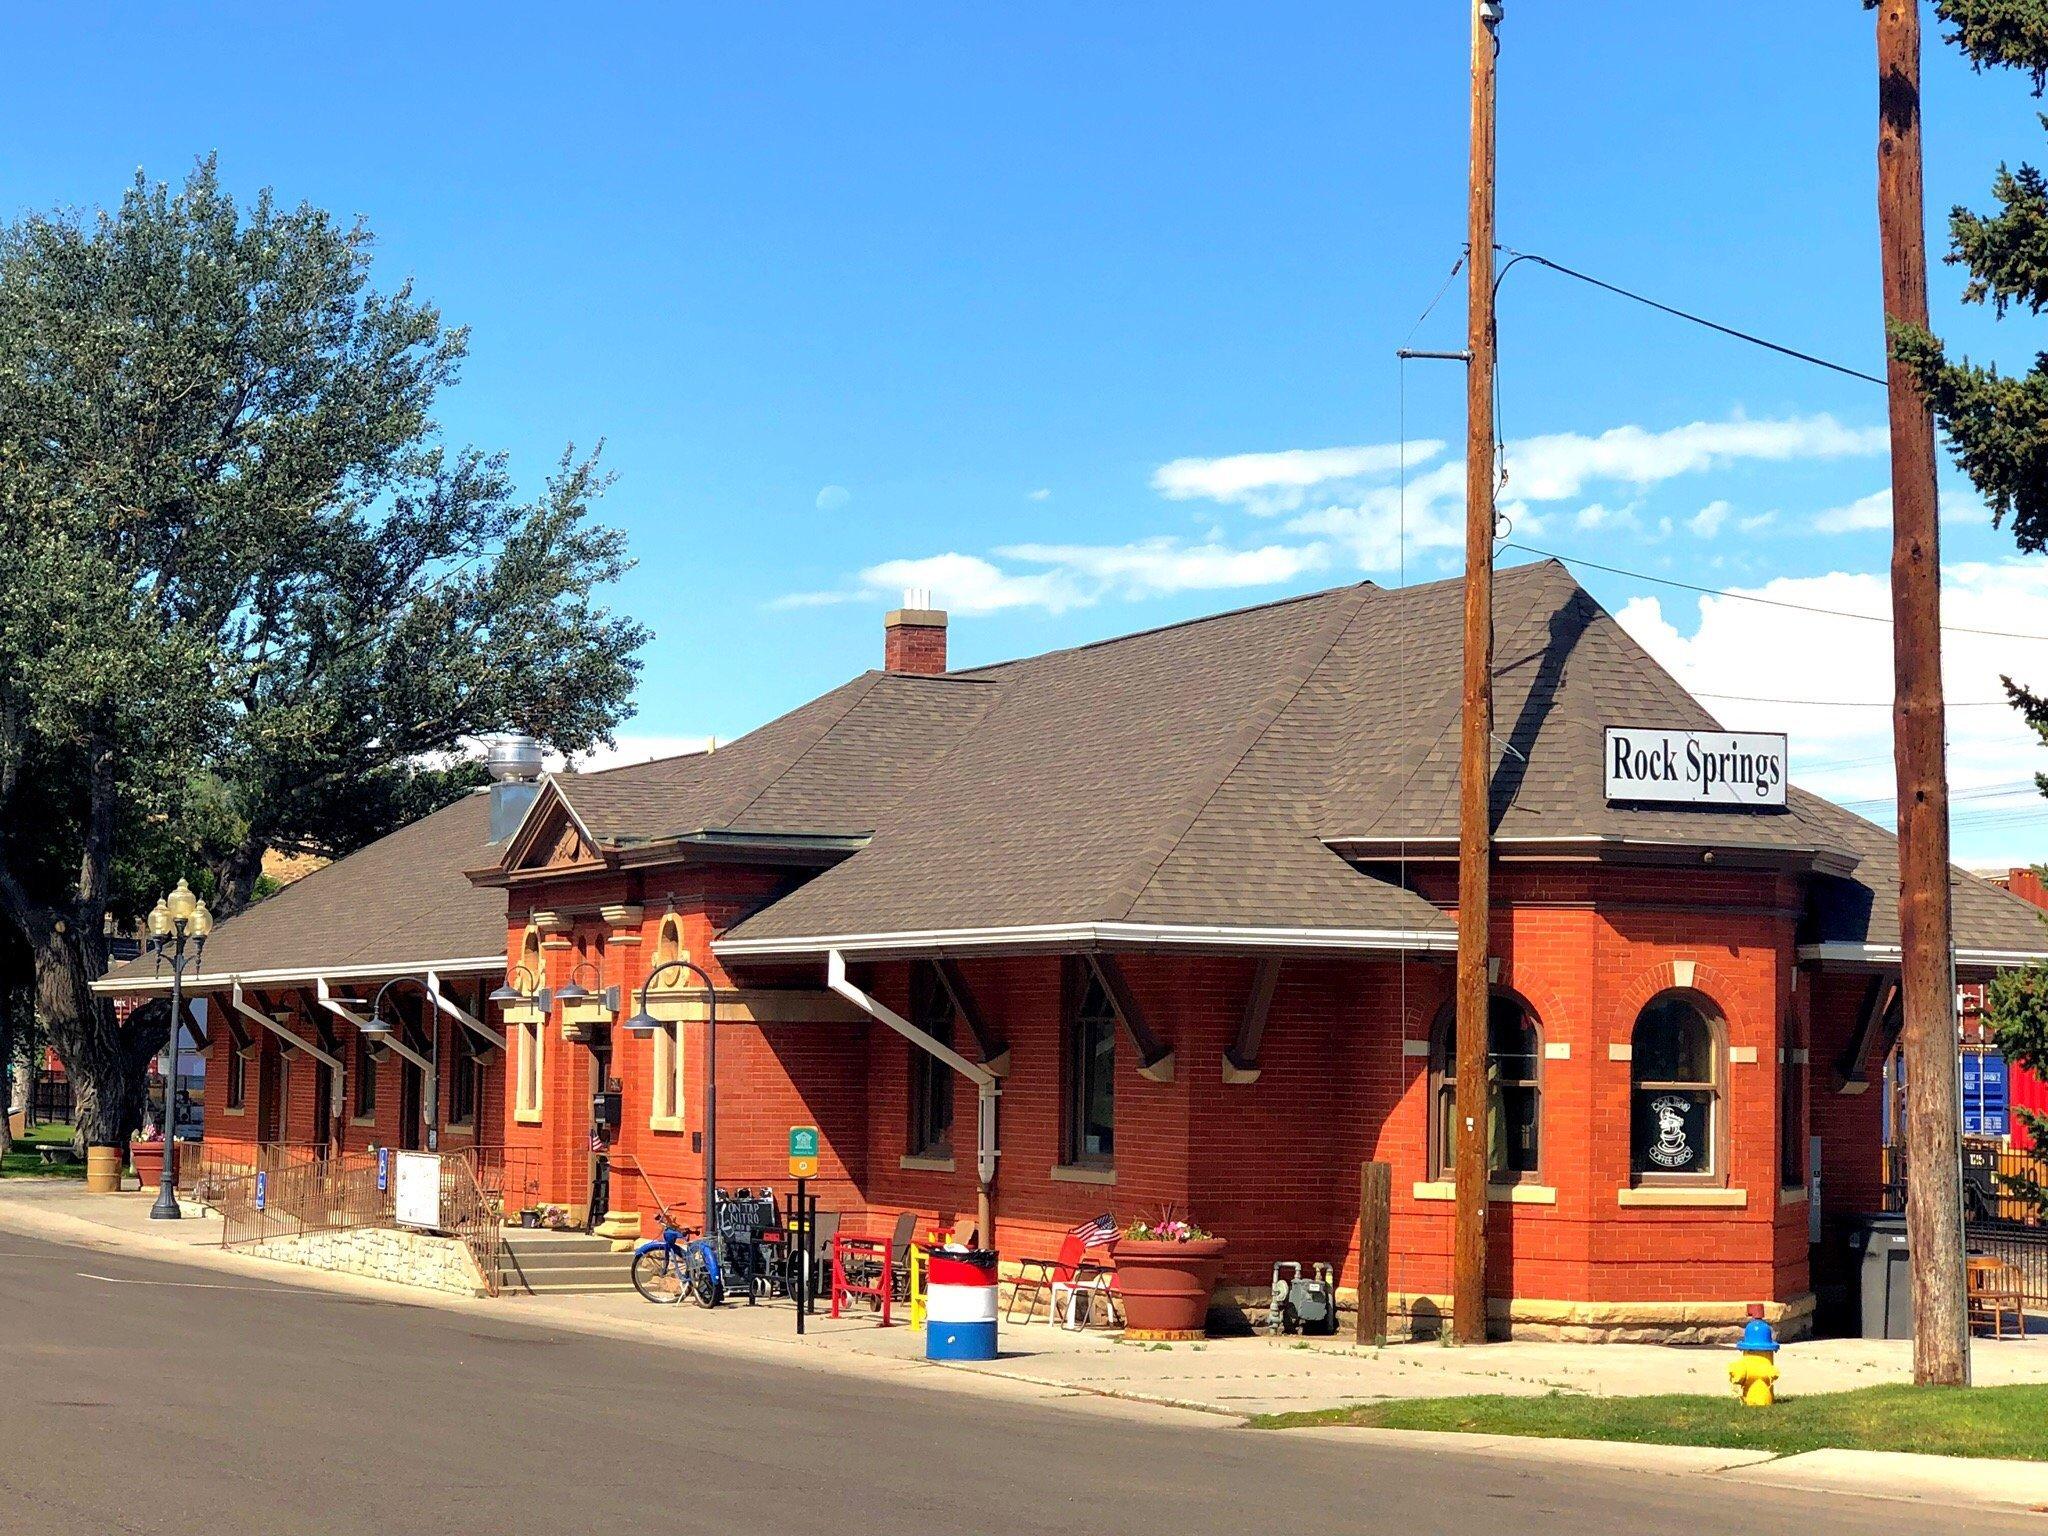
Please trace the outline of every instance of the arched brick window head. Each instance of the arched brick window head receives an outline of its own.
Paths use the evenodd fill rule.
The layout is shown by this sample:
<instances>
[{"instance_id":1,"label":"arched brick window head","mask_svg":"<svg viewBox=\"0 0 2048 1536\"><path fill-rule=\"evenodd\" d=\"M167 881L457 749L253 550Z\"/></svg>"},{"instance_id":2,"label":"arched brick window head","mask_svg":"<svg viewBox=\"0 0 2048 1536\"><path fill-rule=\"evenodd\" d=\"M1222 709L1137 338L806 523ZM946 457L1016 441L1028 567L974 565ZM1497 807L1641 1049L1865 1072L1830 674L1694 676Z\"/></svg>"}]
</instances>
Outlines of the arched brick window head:
<instances>
[{"instance_id":1,"label":"arched brick window head","mask_svg":"<svg viewBox=\"0 0 2048 1536\"><path fill-rule=\"evenodd\" d=\"M1489 1003L1487 1067L1489 1178L1498 1182L1535 1180L1540 1170L1542 1104L1540 1074L1542 1051L1540 1026L1522 1002L1511 994L1495 993ZM1453 1173L1456 1135L1456 1015L1454 1003L1440 1013L1432 1036L1430 1118L1431 1176L1446 1179Z\"/></svg>"},{"instance_id":2,"label":"arched brick window head","mask_svg":"<svg viewBox=\"0 0 2048 1536\"><path fill-rule=\"evenodd\" d=\"M1666 993L1652 999L1638 1016L1632 1039L1631 1170L1638 1184L1707 1184L1720 1182L1724 1163L1721 1064L1722 1020L1696 997L1683 993Z\"/></svg>"}]
</instances>

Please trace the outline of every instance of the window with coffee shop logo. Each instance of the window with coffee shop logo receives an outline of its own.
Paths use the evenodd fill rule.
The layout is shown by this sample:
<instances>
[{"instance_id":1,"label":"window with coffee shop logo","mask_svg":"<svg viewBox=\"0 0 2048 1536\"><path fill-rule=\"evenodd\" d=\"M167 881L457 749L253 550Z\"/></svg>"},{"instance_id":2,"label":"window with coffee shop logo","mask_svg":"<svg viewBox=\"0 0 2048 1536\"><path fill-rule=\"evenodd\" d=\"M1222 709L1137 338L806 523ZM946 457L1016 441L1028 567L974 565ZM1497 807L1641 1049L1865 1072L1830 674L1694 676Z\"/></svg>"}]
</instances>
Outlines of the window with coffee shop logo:
<instances>
[{"instance_id":1,"label":"window with coffee shop logo","mask_svg":"<svg viewBox=\"0 0 2048 1536\"><path fill-rule=\"evenodd\" d=\"M1716 1183L1720 1177L1721 1093L1720 1073L1722 1021L1689 995L1672 993L1653 999L1637 1018L1632 1041L1632 1172L1637 1183Z\"/></svg>"}]
</instances>

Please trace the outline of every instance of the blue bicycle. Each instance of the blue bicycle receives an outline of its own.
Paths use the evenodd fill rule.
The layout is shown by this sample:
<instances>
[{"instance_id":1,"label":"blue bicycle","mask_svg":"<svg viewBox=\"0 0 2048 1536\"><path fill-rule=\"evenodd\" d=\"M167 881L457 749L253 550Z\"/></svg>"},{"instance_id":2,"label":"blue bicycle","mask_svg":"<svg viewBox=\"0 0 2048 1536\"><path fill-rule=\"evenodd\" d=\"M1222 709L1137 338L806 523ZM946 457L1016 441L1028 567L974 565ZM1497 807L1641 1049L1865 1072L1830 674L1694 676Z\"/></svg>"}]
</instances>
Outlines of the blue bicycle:
<instances>
[{"instance_id":1,"label":"blue bicycle","mask_svg":"<svg viewBox=\"0 0 2048 1536\"><path fill-rule=\"evenodd\" d=\"M635 1289L651 1303L678 1304L687 1291L702 1307L716 1307L723 1301L725 1290L724 1273L714 1244L689 1228L677 1228L665 1211L659 1213L663 1226L662 1237L642 1243L635 1251L630 1272Z\"/></svg>"}]
</instances>

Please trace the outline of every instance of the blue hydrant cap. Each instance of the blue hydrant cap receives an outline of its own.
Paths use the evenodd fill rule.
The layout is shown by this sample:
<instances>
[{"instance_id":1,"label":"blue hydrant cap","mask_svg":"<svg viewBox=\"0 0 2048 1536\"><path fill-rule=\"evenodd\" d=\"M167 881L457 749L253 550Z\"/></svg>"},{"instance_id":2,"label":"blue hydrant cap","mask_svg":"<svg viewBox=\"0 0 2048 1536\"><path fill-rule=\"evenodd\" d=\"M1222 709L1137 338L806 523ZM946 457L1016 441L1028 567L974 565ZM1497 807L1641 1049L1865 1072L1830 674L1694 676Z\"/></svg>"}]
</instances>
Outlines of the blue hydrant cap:
<instances>
[{"instance_id":1,"label":"blue hydrant cap","mask_svg":"<svg viewBox=\"0 0 2048 1536\"><path fill-rule=\"evenodd\" d=\"M1780 1347L1769 1324L1764 1318L1752 1318L1745 1326L1739 1345L1740 1350L1747 1352L1776 1352Z\"/></svg>"}]
</instances>

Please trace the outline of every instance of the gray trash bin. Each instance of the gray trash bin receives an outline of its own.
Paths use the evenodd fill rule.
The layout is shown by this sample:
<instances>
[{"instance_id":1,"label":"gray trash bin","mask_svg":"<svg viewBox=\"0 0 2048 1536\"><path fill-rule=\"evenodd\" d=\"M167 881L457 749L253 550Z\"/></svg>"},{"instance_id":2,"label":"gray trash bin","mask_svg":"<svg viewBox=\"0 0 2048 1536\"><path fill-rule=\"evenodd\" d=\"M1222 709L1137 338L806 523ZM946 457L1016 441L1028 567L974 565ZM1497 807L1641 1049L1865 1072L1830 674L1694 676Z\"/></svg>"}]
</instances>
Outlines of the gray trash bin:
<instances>
[{"instance_id":1,"label":"gray trash bin","mask_svg":"<svg viewBox=\"0 0 2048 1536\"><path fill-rule=\"evenodd\" d=\"M1861 1215L1850 1220L1846 1231L1850 1250L1853 1293L1859 1298L1860 1336L1867 1339L1911 1339L1913 1332L1913 1306L1905 1217L1901 1215Z\"/></svg>"}]
</instances>

